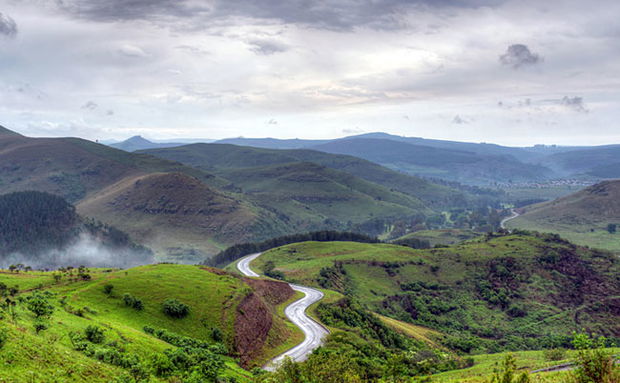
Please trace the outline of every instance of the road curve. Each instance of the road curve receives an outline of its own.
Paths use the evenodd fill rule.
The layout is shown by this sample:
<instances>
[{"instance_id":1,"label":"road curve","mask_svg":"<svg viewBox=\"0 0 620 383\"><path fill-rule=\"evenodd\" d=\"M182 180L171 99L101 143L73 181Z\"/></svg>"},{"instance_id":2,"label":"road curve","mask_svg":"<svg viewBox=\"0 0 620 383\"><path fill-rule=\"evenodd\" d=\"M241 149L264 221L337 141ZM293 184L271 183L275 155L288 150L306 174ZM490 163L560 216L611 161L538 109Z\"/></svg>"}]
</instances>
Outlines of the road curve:
<instances>
[{"instance_id":1,"label":"road curve","mask_svg":"<svg viewBox=\"0 0 620 383\"><path fill-rule=\"evenodd\" d=\"M509 221L513 219L518 217L520 214L516 211L513 209L511 209L511 216L505 218L501 220L500 225L500 226L502 229L506 229L505 224Z\"/></svg>"},{"instance_id":2,"label":"road curve","mask_svg":"<svg viewBox=\"0 0 620 383\"><path fill-rule=\"evenodd\" d=\"M297 326L303 331L305 338L301 343L278 356L266 364L263 368L267 370L272 371L276 369L280 363L288 357L297 362L305 360L311 352L322 344L324 338L328 335L329 331L306 314L307 308L314 303L322 299L324 295L321 291L308 287L293 284L289 284L293 290L305 293L304 297L292 303L285 308L285 314L289 320ZM259 277L259 275L250 268L250 263L262 254L258 253L246 256L240 259L237 264L238 270L247 277Z\"/></svg>"}]
</instances>

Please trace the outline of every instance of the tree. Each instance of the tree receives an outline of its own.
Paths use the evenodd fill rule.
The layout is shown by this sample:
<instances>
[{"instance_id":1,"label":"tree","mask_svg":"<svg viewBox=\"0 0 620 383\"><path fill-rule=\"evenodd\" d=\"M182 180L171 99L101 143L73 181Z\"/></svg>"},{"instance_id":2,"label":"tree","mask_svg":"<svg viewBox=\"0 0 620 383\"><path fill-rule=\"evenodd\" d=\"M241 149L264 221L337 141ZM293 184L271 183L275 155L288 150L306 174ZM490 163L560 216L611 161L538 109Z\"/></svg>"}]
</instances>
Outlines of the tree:
<instances>
[{"instance_id":1,"label":"tree","mask_svg":"<svg viewBox=\"0 0 620 383\"><path fill-rule=\"evenodd\" d=\"M575 363L577 367L572 375L572 382L577 383L617 383L620 379L620 369L615 365L613 355L605 350L606 340L604 337L596 338L592 338L585 334L574 334L573 346L579 351Z\"/></svg>"},{"instance_id":2,"label":"tree","mask_svg":"<svg viewBox=\"0 0 620 383\"><path fill-rule=\"evenodd\" d=\"M611 234L613 234L617 232L617 225L612 223L611 223L607 225L607 231Z\"/></svg>"},{"instance_id":3,"label":"tree","mask_svg":"<svg viewBox=\"0 0 620 383\"><path fill-rule=\"evenodd\" d=\"M114 286L113 285L108 283L103 286L103 290L105 294L109 296L112 292L114 288Z\"/></svg>"},{"instance_id":4,"label":"tree","mask_svg":"<svg viewBox=\"0 0 620 383\"><path fill-rule=\"evenodd\" d=\"M94 325L91 325L87 326L84 332L87 340L93 343L99 344L104 342L105 338L104 330L99 327L99 326Z\"/></svg>"},{"instance_id":5,"label":"tree","mask_svg":"<svg viewBox=\"0 0 620 383\"><path fill-rule=\"evenodd\" d=\"M502 363L500 370L496 370L489 383L529 383L530 381L529 375L525 372L524 372L518 376L516 374L516 360L513 354L508 354Z\"/></svg>"},{"instance_id":6,"label":"tree","mask_svg":"<svg viewBox=\"0 0 620 383\"><path fill-rule=\"evenodd\" d=\"M26 300L26 305L27 309L33 313L37 319L44 318L51 316L55 308L48 302L47 298L43 293L36 292L29 296Z\"/></svg>"}]
</instances>

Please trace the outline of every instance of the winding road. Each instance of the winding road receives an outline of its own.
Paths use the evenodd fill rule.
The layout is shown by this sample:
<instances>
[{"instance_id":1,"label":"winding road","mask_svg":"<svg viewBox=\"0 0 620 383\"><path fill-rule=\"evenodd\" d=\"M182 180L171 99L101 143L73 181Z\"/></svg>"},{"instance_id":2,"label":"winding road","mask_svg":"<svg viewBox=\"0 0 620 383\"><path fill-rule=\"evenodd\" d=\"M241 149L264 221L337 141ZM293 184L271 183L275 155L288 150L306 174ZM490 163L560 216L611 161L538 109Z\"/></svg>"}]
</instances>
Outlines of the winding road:
<instances>
[{"instance_id":1,"label":"winding road","mask_svg":"<svg viewBox=\"0 0 620 383\"><path fill-rule=\"evenodd\" d=\"M520 214L513 209L511 209L511 216L505 218L501 220L500 225L500 226L502 229L506 229L505 224L509 221L513 219L518 217Z\"/></svg>"},{"instance_id":2,"label":"winding road","mask_svg":"<svg viewBox=\"0 0 620 383\"><path fill-rule=\"evenodd\" d=\"M303 331L305 338L300 344L281 354L266 364L263 368L269 371L275 370L282 361L287 357L299 362L305 360L311 352L322 344L323 340L329 333L327 329L308 316L306 313L307 308L314 303L320 301L324 295L321 291L308 287L293 284L289 284L293 290L305 293L304 297L292 303L285 308L285 314L288 319ZM261 252L243 257L238 261L237 266L238 270L244 275L250 277L259 277L260 275L253 271L250 267L250 263L255 259L261 255Z\"/></svg>"}]
</instances>

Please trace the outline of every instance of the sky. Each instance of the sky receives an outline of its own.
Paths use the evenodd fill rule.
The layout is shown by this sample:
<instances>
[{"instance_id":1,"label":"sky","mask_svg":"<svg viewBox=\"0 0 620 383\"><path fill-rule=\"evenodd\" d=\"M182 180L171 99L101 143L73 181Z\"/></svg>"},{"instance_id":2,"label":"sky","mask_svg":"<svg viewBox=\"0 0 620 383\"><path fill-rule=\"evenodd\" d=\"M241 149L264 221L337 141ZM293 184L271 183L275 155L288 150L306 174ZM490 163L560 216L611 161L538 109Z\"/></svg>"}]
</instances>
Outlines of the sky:
<instances>
[{"instance_id":1,"label":"sky","mask_svg":"<svg viewBox=\"0 0 620 383\"><path fill-rule=\"evenodd\" d=\"M407 136L514 145L553 144L572 145L620 143L620 2L613 0L579 1L499 0L0 0L0 125L30 136L75 136L91 139L124 139L137 134L151 139L253 137L302 138L332 138L378 131Z\"/></svg>"}]
</instances>

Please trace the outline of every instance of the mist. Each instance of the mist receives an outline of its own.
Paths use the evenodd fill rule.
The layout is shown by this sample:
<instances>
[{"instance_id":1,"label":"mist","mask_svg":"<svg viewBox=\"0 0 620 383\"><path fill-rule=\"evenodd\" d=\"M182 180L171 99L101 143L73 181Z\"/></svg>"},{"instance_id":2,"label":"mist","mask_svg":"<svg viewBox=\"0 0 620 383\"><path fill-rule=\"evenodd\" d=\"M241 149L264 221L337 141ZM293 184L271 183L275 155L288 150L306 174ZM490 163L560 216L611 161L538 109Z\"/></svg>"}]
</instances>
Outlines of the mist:
<instances>
[{"instance_id":1,"label":"mist","mask_svg":"<svg viewBox=\"0 0 620 383\"><path fill-rule=\"evenodd\" d=\"M106 245L98 238L86 232L82 232L68 245L60 249L49 249L30 254L16 252L0 258L0 268L6 268L10 265L20 263L35 269L54 269L69 266L105 267L118 268L126 268L153 263L154 259L151 251L144 248L118 247Z\"/></svg>"}]
</instances>

